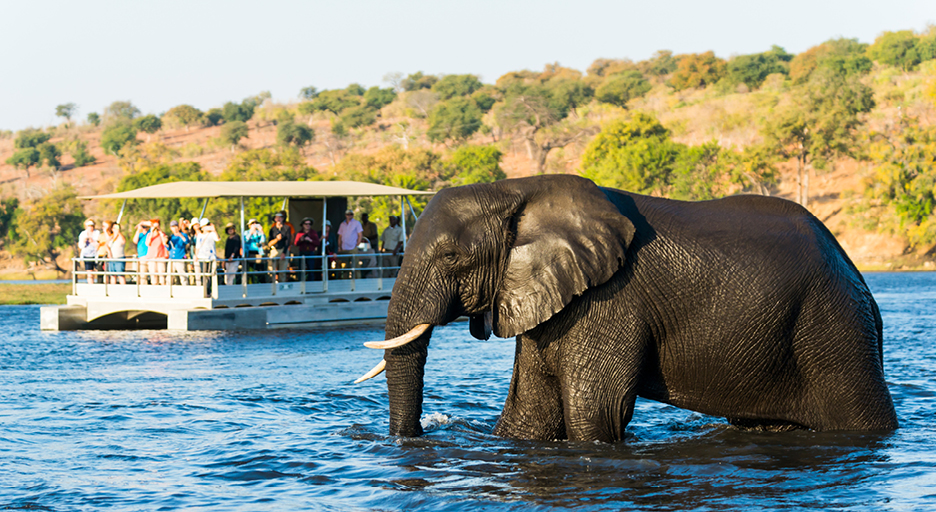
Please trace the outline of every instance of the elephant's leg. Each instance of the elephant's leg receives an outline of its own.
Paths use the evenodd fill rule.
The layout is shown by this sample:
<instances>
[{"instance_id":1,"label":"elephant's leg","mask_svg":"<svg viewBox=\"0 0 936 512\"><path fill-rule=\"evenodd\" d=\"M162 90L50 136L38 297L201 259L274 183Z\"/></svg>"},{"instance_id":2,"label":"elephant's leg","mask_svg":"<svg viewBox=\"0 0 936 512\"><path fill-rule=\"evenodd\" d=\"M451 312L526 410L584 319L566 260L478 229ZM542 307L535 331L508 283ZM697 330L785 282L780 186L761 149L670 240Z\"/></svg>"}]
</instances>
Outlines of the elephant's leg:
<instances>
[{"instance_id":1,"label":"elephant's leg","mask_svg":"<svg viewBox=\"0 0 936 512\"><path fill-rule=\"evenodd\" d=\"M517 340L514 368L509 391L502 414L493 433L501 437L541 440L566 439L560 388L558 379L549 373L534 342L521 334Z\"/></svg>"}]
</instances>

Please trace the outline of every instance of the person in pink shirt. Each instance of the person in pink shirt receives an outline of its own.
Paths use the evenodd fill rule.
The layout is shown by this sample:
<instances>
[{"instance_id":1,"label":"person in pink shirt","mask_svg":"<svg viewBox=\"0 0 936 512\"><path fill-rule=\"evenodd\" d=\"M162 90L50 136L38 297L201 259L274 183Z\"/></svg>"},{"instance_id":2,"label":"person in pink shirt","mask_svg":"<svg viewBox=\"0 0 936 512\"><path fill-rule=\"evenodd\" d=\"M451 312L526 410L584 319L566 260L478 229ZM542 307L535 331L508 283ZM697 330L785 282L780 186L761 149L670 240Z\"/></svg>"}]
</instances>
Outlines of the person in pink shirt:
<instances>
[{"instance_id":1,"label":"person in pink shirt","mask_svg":"<svg viewBox=\"0 0 936 512\"><path fill-rule=\"evenodd\" d=\"M363 236L363 228L360 223L354 219L354 212L348 208L345 213L345 221L340 224L338 231L338 255L352 254L356 254L358 245L362 242ZM339 258L339 264L343 263L353 268L357 266L356 258Z\"/></svg>"},{"instance_id":2,"label":"person in pink shirt","mask_svg":"<svg viewBox=\"0 0 936 512\"><path fill-rule=\"evenodd\" d=\"M150 232L146 235L147 254L143 257L146 264L146 273L150 278L150 284L157 285L167 284L166 273L166 267L169 254L166 245L166 237L160 229L160 223L159 219L152 219Z\"/></svg>"}]
</instances>

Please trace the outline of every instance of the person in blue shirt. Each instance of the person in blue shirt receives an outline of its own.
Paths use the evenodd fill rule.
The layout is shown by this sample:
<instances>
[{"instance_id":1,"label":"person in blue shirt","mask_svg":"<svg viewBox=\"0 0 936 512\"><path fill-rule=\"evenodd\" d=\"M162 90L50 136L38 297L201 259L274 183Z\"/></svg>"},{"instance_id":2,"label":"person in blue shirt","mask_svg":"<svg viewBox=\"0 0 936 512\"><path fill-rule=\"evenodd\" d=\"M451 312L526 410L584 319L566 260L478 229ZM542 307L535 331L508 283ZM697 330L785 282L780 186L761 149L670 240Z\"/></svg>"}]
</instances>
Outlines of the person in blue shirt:
<instances>
[{"instance_id":1,"label":"person in blue shirt","mask_svg":"<svg viewBox=\"0 0 936 512\"><path fill-rule=\"evenodd\" d=\"M132 242L136 244L137 248L137 278L138 282L142 279L141 284L146 284L146 275L142 266L143 264L142 259L146 256L148 248L146 242L151 226L149 222L144 220L136 225L136 231L133 237Z\"/></svg>"},{"instance_id":2,"label":"person in blue shirt","mask_svg":"<svg viewBox=\"0 0 936 512\"><path fill-rule=\"evenodd\" d=\"M251 273L248 277L248 282L265 282L265 265L262 259L263 255L263 248L266 243L266 237L260 224L256 219L250 219L248 223L248 230L244 231L242 236L244 256L247 260L247 270Z\"/></svg>"},{"instance_id":3,"label":"person in blue shirt","mask_svg":"<svg viewBox=\"0 0 936 512\"><path fill-rule=\"evenodd\" d=\"M178 222L174 220L170 222L171 233L167 244L170 261L170 275L179 277L180 284L186 285L190 284L190 279L186 267L186 261L187 249L191 242L189 236L181 230Z\"/></svg>"}]
</instances>

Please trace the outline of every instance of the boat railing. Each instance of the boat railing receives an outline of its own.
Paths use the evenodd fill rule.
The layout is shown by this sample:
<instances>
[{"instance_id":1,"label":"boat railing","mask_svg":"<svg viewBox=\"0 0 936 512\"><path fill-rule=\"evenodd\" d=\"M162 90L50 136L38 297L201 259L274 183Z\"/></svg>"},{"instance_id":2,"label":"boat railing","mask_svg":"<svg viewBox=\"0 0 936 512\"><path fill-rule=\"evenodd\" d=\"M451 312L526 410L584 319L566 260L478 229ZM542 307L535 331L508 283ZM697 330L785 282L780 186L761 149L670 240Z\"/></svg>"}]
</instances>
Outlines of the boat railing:
<instances>
[{"instance_id":1,"label":"boat railing","mask_svg":"<svg viewBox=\"0 0 936 512\"><path fill-rule=\"evenodd\" d=\"M118 259L100 258L73 258L72 294L79 297L221 299L253 298L286 295L322 294L328 292L389 291L398 272L401 256L390 253L356 252L348 254L326 255L286 255L279 257L242 257L230 259L164 259L131 257Z\"/></svg>"}]
</instances>

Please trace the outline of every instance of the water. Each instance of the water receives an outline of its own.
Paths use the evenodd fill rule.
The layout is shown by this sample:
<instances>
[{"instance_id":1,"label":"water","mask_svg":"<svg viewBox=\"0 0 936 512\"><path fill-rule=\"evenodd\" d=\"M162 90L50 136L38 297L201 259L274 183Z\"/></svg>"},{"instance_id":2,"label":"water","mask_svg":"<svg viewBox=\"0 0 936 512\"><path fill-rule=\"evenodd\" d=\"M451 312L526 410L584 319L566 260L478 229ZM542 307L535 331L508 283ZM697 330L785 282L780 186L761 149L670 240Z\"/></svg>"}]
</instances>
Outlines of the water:
<instances>
[{"instance_id":1,"label":"water","mask_svg":"<svg viewBox=\"0 0 936 512\"><path fill-rule=\"evenodd\" d=\"M41 333L38 306L1 308L0 330L6 334L0 348L0 508L56 511L131 510L474 510L584 509L721 510L765 509L916 510L936 507L936 431L932 406L936 388L936 273L868 274L867 278L885 317L886 369L902 427L893 434L745 433L728 426L723 420L647 401L639 401L628 439L619 444L508 441L490 435L507 392L514 349L512 340L475 341L462 323L436 329L427 366L425 416L427 435L418 439L388 438L386 386L382 376L357 386L350 383L380 360L381 353L362 347L364 341L383 338L382 330L172 334L158 331Z\"/></svg>"}]
</instances>

